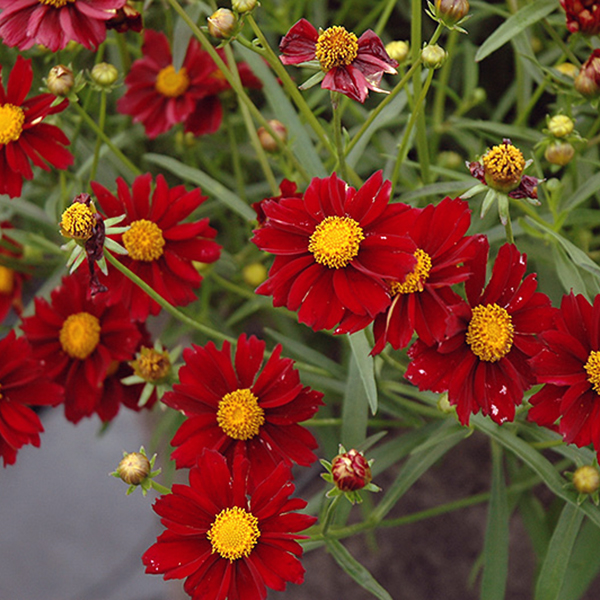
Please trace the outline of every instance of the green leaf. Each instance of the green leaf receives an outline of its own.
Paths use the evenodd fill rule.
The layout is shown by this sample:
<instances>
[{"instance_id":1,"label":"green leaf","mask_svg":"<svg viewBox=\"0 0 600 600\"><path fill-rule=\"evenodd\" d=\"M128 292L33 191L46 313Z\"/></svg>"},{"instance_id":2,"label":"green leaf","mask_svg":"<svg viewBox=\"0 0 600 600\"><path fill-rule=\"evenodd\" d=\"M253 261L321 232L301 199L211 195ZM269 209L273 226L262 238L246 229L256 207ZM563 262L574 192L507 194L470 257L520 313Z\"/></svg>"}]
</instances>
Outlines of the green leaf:
<instances>
[{"instance_id":1,"label":"green leaf","mask_svg":"<svg viewBox=\"0 0 600 600\"><path fill-rule=\"evenodd\" d=\"M190 167L175 159L165 155L150 153L144 155L144 159L161 167L171 172L177 176L202 188L202 191L211 195L246 220L251 221L256 219L256 215L252 208L230 190L214 179L205 173L197 169Z\"/></svg>"},{"instance_id":2,"label":"green leaf","mask_svg":"<svg viewBox=\"0 0 600 600\"><path fill-rule=\"evenodd\" d=\"M571 212L576 207L594 194L600 191L600 172L585 180L585 181L576 191L571 197L564 208L564 212Z\"/></svg>"},{"instance_id":3,"label":"green leaf","mask_svg":"<svg viewBox=\"0 0 600 600\"><path fill-rule=\"evenodd\" d=\"M551 539L546 556L539 575L535 591L535 600L557 600L562 587L575 541L579 531L584 515L576 506L566 503Z\"/></svg>"},{"instance_id":4,"label":"green leaf","mask_svg":"<svg viewBox=\"0 0 600 600\"><path fill-rule=\"evenodd\" d=\"M372 414L376 414L378 406L377 391L375 379L373 357L369 354L371 349L366 337L365 331L362 330L348 336L352 351L369 404Z\"/></svg>"},{"instance_id":5,"label":"green leaf","mask_svg":"<svg viewBox=\"0 0 600 600\"><path fill-rule=\"evenodd\" d=\"M558 4L555 0L535 0L514 14L501 25L489 36L476 53L475 60L479 62L494 52L517 35L532 25L551 14L557 8Z\"/></svg>"},{"instance_id":6,"label":"green leaf","mask_svg":"<svg viewBox=\"0 0 600 600\"><path fill-rule=\"evenodd\" d=\"M354 558L338 540L331 539L326 542L327 549L343 570L362 587L372 594L372 595L381 600L393 600L389 593L380 585L366 568Z\"/></svg>"},{"instance_id":7,"label":"green leaf","mask_svg":"<svg viewBox=\"0 0 600 600\"><path fill-rule=\"evenodd\" d=\"M366 439L369 402L366 393L365 386L361 385L361 377L356 359L353 355L350 361L342 409L341 443L348 449L354 448Z\"/></svg>"},{"instance_id":8,"label":"green leaf","mask_svg":"<svg viewBox=\"0 0 600 600\"><path fill-rule=\"evenodd\" d=\"M578 270L573 268L573 264L568 258L562 247L556 243L552 244L552 251L553 261L556 267L556 271L560 281L567 295L571 290L576 294L582 294L588 297L585 284Z\"/></svg>"}]
</instances>

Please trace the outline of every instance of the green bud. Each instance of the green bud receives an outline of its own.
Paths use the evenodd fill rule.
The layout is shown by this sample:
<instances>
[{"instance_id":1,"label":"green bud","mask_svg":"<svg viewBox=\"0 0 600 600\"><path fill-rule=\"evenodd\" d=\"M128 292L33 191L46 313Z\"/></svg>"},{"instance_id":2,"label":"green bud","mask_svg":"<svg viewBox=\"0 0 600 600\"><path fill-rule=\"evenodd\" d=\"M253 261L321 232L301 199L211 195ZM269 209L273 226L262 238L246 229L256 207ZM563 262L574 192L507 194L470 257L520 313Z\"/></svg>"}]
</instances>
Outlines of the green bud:
<instances>
[{"instance_id":1,"label":"green bud","mask_svg":"<svg viewBox=\"0 0 600 600\"><path fill-rule=\"evenodd\" d=\"M439 69L444 63L447 57L447 53L443 48L436 44L428 45L423 48L421 55L424 66L430 69Z\"/></svg>"}]
</instances>

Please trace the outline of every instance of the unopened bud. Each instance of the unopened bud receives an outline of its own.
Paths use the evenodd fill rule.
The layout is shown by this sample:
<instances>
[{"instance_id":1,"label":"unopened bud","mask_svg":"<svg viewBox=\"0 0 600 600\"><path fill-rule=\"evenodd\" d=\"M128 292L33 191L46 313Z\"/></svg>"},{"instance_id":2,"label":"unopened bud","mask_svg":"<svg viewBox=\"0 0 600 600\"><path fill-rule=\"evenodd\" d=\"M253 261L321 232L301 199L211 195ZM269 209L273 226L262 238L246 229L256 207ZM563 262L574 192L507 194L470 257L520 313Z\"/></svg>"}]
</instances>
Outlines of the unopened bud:
<instances>
[{"instance_id":1,"label":"unopened bud","mask_svg":"<svg viewBox=\"0 0 600 600\"><path fill-rule=\"evenodd\" d=\"M55 95L63 97L68 95L72 89L74 84L74 76L72 70L63 65L55 65L50 71L46 80L46 84L50 92Z\"/></svg>"},{"instance_id":2,"label":"unopened bud","mask_svg":"<svg viewBox=\"0 0 600 600\"><path fill-rule=\"evenodd\" d=\"M404 41L394 41L387 44L385 48L389 56L400 64L406 61L408 57L410 49L408 42Z\"/></svg>"},{"instance_id":3,"label":"unopened bud","mask_svg":"<svg viewBox=\"0 0 600 600\"><path fill-rule=\"evenodd\" d=\"M435 0L435 13L439 20L446 26L451 27L456 24L468 14L469 10L469 2L466 0Z\"/></svg>"},{"instance_id":4,"label":"unopened bud","mask_svg":"<svg viewBox=\"0 0 600 600\"><path fill-rule=\"evenodd\" d=\"M252 10L259 4L258 0L232 0L232 8L239 13L243 13L248 12Z\"/></svg>"},{"instance_id":5,"label":"unopened bud","mask_svg":"<svg viewBox=\"0 0 600 600\"><path fill-rule=\"evenodd\" d=\"M431 44L424 47L421 54L421 55L424 66L430 69L438 69L443 65L447 57L447 53L443 48L436 44Z\"/></svg>"},{"instance_id":6,"label":"unopened bud","mask_svg":"<svg viewBox=\"0 0 600 600\"><path fill-rule=\"evenodd\" d=\"M237 25L237 16L231 10L224 8L220 8L207 19L208 23L208 32L214 37L220 39L228 39L234 32Z\"/></svg>"},{"instance_id":7,"label":"unopened bud","mask_svg":"<svg viewBox=\"0 0 600 600\"><path fill-rule=\"evenodd\" d=\"M245 282L249 285L253 287L257 287L267 279L267 268L261 263L255 262L245 266L242 271L242 275Z\"/></svg>"},{"instance_id":8,"label":"unopened bud","mask_svg":"<svg viewBox=\"0 0 600 600\"><path fill-rule=\"evenodd\" d=\"M115 66L108 63L102 62L97 64L92 68L91 75L92 80L98 85L102 87L110 87L116 82L119 76L119 72Z\"/></svg>"},{"instance_id":9,"label":"unopened bud","mask_svg":"<svg viewBox=\"0 0 600 600\"><path fill-rule=\"evenodd\" d=\"M260 127L257 131L260 143L263 149L268 152L273 152L277 151L279 147L277 142L269 132L264 127ZM268 123L278 137L283 142L285 142L287 138L287 129L279 120L270 120Z\"/></svg>"},{"instance_id":10,"label":"unopened bud","mask_svg":"<svg viewBox=\"0 0 600 600\"><path fill-rule=\"evenodd\" d=\"M584 466L577 468L573 476L573 484L578 492L582 494L592 494L600 488L600 475L597 469L590 465L584 465Z\"/></svg>"},{"instance_id":11,"label":"unopened bud","mask_svg":"<svg viewBox=\"0 0 600 600\"><path fill-rule=\"evenodd\" d=\"M576 77L579 71L575 65L571 63L566 62L560 64L555 67L558 71L564 75L573 79Z\"/></svg>"},{"instance_id":12,"label":"unopened bud","mask_svg":"<svg viewBox=\"0 0 600 600\"><path fill-rule=\"evenodd\" d=\"M124 456L117 468L117 472L120 478L126 483L130 485L139 485L151 473L151 466L150 462L146 456L139 452L133 452Z\"/></svg>"},{"instance_id":13,"label":"unopened bud","mask_svg":"<svg viewBox=\"0 0 600 600\"><path fill-rule=\"evenodd\" d=\"M333 481L337 488L344 492L353 491L361 489L370 483L372 479L372 475L370 465L361 452L352 449L344 453L337 455L332 462L332 471Z\"/></svg>"},{"instance_id":14,"label":"unopened bud","mask_svg":"<svg viewBox=\"0 0 600 600\"><path fill-rule=\"evenodd\" d=\"M549 120L548 125L548 129L551 134L555 137L560 138L565 137L569 135L573 132L574 128L574 123L572 119L565 115L555 115Z\"/></svg>"},{"instance_id":15,"label":"unopened bud","mask_svg":"<svg viewBox=\"0 0 600 600\"><path fill-rule=\"evenodd\" d=\"M600 94L600 49L595 49L590 56L582 66L574 81L574 87L580 94L587 98L597 98Z\"/></svg>"},{"instance_id":16,"label":"unopened bud","mask_svg":"<svg viewBox=\"0 0 600 600\"><path fill-rule=\"evenodd\" d=\"M564 166L571 161L575 153L574 147L569 142L555 142L548 145L544 153L544 157L549 163L557 165Z\"/></svg>"}]
</instances>

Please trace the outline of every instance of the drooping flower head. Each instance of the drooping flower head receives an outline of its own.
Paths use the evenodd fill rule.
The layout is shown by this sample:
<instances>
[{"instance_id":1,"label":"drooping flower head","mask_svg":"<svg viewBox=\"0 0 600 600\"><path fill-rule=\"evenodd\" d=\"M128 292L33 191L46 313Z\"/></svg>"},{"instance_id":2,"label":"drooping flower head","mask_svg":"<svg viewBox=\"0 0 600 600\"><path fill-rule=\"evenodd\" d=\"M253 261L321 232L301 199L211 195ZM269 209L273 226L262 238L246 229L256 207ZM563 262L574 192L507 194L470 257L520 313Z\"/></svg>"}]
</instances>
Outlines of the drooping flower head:
<instances>
[{"instance_id":1,"label":"drooping flower head","mask_svg":"<svg viewBox=\"0 0 600 600\"><path fill-rule=\"evenodd\" d=\"M300 19L288 32L280 42L281 61L287 65L296 65L316 60L324 74L320 87L339 92L362 103L366 100L369 90L385 93L379 86L383 73L396 74L397 61L390 58L380 38L370 29L358 37L341 26L334 26L320 32L305 19Z\"/></svg>"},{"instance_id":2,"label":"drooping flower head","mask_svg":"<svg viewBox=\"0 0 600 600\"><path fill-rule=\"evenodd\" d=\"M385 310L391 302L388 292L389 280L402 280L415 266L415 244L405 236L396 233L416 216L408 206L400 203L389 204L391 184L383 181L381 172L377 172L357 191L335 175L322 179L314 178L302 198L292 197L271 200L260 204L266 218L262 227L254 231L253 241L260 249L276 255L267 281L257 288L256 293L273 296L273 304L297 311L299 320L316 330L329 329L339 324L336 333L344 333L365 327L379 313Z\"/></svg>"},{"instance_id":3,"label":"drooping flower head","mask_svg":"<svg viewBox=\"0 0 600 600\"><path fill-rule=\"evenodd\" d=\"M312 434L297 423L313 417L321 403L322 394L302 385L291 359L281 358L281 345L277 346L261 370L266 343L253 336L248 339L244 334L238 340L234 363L231 358L231 344L224 342L222 350L217 350L213 343L184 350L185 365L179 371L181 383L163 397L164 404L183 412L187 418L170 443L177 448L172 455L178 468L194 466L204 448L212 448L225 455L231 464L235 455L244 455L250 460L253 478L262 479L279 463L309 465L317 459L313 452L317 444Z\"/></svg>"},{"instance_id":4,"label":"drooping flower head","mask_svg":"<svg viewBox=\"0 0 600 600\"><path fill-rule=\"evenodd\" d=\"M471 265L472 275L465 284L468 301L452 306L452 315L448 321L447 337L438 344L428 346L418 339L409 349L410 363L405 376L420 388L438 392L448 392L449 403L456 406L459 419L462 424L468 424L470 416L480 411L500 424L514 419L515 407L521 403L524 392L536 382L528 360L541 349L541 343L536 337L550 325L555 311L545 295L535 291L537 286L535 273L523 278L526 270L526 255L520 254L514 245L506 244L501 247L494 265L490 281L484 289L487 254L487 239L481 235L476 241L484 247L476 255Z\"/></svg>"},{"instance_id":5,"label":"drooping flower head","mask_svg":"<svg viewBox=\"0 0 600 600\"><path fill-rule=\"evenodd\" d=\"M162 175L158 175L154 185L150 174L136 177L130 189L122 178L117 179L117 196L96 182L91 184L99 205L108 217L126 216L120 226L131 226L126 232L109 237L122 245L128 252L128 256L119 257L123 264L140 277L172 305L183 306L195 300L196 296L193 290L199 287L202 278L191 261L211 263L218 259L221 247L213 240L217 233L209 224L207 218L187 223L180 223L202 204L206 199L197 188L188 193L182 184L170 189ZM122 302L129 307L132 320L145 321L149 314L157 315L161 307L133 282L115 269L109 269L108 276L99 275L100 280L108 289L109 303Z\"/></svg>"},{"instance_id":6,"label":"drooping flower head","mask_svg":"<svg viewBox=\"0 0 600 600\"><path fill-rule=\"evenodd\" d=\"M579 32L589 36L600 34L600 2L597 0L560 0L560 3L566 13L567 27L571 33L575 33Z\"/></svg>"},{"instance_id":7,"label":"drooping flower head","mask_svg":"<svg viewBox=\"0 0 600 600\"><path fill-rule=\"evenodd\" d=\"M288 467L281 463L254 487L249 485L249 462L241 456L237 456L230 471L225 458L216 451L207 450L200 456L199 463L189 471L189 486L173 484L172 493L160 497L152 506L166 529L142 557L147 573L162 574L165 579L186 579L183 586L187 594L196 599L217 600L265 600L268 588L280 591L285 590L287 582L302 584L304 577L304 570L299 560L303 550L296 540L305 537L297 534L316 522L314 517L295 512L307 505L304 500L289 497L294 490Z\"/></svg>"},{"instance_id":8,"label":"drooping flower head","mask_svg":"<svg viewBox=\"0 0 600 600\"><path fill-rule=\"evenodd\" d=\"M33 73L30 61L18 56L8 79L8 84L5 89L0 79L0 193L15 197L21 194L23 178L30 180L34 175L29 162L47 171L51 170L48 164L59 169L66 169L73 161L73 155L63 147L71 142L58 127L42 122L49 115L59 113L68 106L67 99L52 107L56 97L51 94L41 94L25 100L33 82Z\"/></svg>"},{"instance_id":9,"label":"drooping flower head","mask_svg":"<svg viewBox=\"0 0 600 600\"><path fill-rule=\"evenodd\" d=\"M15 463L17 451L23 446L31 444L39 448L40 442L39 434L44 431L38 416L28 405L38 405L55 406L63 402L63 390L61 386L51 382L43 373L42 365L33 357L31 349L24 337L17 338L13 330L0 341L0 455L5 466Z\"/></svg>"},{"instance_id":10,"label":"drooping flower head","mask_svg":"<svg viewBox=\"0 0 600 600\"><path fill-rule=\"evenodd\" d=\"M168 39L163 33L145 29L142 51L143 57L134 62L125 80L127 91L117 104L119 112L132 116L134 121L143 123L147 137L153 138L165 132L178 123L184 123L184 130L195 135L202 135L217 132L222 120L222 108L218 94L231 88L208 53L203 51L195 38L191 37L182 66L179 70L175 68ZM248 87L261 87L261 83L244 62L238 65L243 86Z\"/></svg>"},{"instance_id":11,"label":"drooping flower head","mask_svg":"<svg viewBox=\"0 0 600 600\"><path fill-rule=\"evenodd\" d=\"M64 49L69 41L76 41L89 49L96 49L106 38L106 22L115 16L115 10L124 6L126 0L0 0L0 35L7 46L16 46L21 50L29 49L35 44L41 44L53 52Z\"/></svg>"}]
</instances>

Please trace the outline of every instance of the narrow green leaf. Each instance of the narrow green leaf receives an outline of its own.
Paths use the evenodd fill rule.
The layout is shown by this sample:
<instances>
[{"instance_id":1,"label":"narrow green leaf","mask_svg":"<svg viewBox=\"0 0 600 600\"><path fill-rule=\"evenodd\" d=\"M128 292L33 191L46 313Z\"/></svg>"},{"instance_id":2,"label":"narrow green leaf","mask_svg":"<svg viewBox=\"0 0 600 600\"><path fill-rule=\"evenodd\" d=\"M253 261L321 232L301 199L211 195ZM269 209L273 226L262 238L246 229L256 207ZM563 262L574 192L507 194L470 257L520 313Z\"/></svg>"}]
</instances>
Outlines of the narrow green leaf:
<instances>
[{"instance_id":1,"label":"narrow green leaf","mask_svg":"<svg viewBox=\"0 0 600 600\"><path fill-rule=\"evenodd\" d=\"M343 570L355 581L374 596L381 600L393 600L389 593L380 585L366 568L354 558L342 544L337 540L331 539L326 542L327 549Z\"/></svg>"},{"instance_id":2,"label":"narrow green leaf","mask_svg":"<svg viewBox=\"0 0 600 600\"><path fill-rule=\"evenodd\" d=\"M364 441L366 437L369 406L369 402L367 397L365 388L362 384L361 377L356 359L353 355L350 361L342 409L341 443L348 449L354 448Z\"/></svg>"},{"instance_id":3,"label":"narrow green leaf","mask_svg":"<svg viewBox=\"0 0 600 600\"><path fill-rule=\"evenodd\" d=\"M573 264L568 258L565 252L561 246L556 243L552 247L552 251L553 261L556 266L556 271L559 279L567 295L571 290L576 294L582 294L588 297L585 284L578 269L573 268Z\"/></svg>"},{"instance_id":4,"label":"narrow green leaf","mask_svg":"<svg viewBox=\"0 0 600 600\"><path fill-rule=\"evenodd\" d=\"M558 3L554 0L535 0L514 14L501 25L489 36L476 53L475 60L479 62L494 52L518 34L547 16L557 9Z\"/></svg>"},{"instance_id":5,"label":"narrow green leaf","mask_svg":"<svg viewBox=\"0 0 600 600\"><path fill-rule=\"evenodd\" d=\"M596 174L585 180L568 201L564 208L564 212L569 212L582 203L594 194L600 191L600 173L596 173Z\"/></svg>"},{"instance_id":6,"label":"narrow green leaf","mask_svg":"<svg viewBox=\"0 0 600 600\"><path fill-rule=\"evenodd\" d=\"M363 384L372 414L376 414L378 406L377 391L375 380L373 357L369 354L371 349L364 330L362 330L348 336L353 355L356 362L362 383Z\"/></svg>"}]
</instances>

